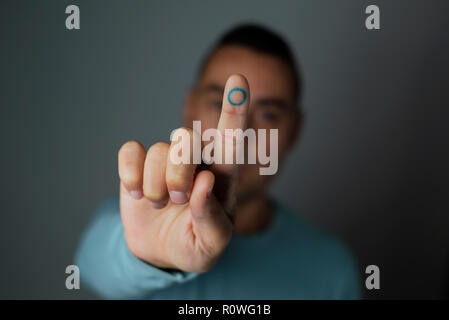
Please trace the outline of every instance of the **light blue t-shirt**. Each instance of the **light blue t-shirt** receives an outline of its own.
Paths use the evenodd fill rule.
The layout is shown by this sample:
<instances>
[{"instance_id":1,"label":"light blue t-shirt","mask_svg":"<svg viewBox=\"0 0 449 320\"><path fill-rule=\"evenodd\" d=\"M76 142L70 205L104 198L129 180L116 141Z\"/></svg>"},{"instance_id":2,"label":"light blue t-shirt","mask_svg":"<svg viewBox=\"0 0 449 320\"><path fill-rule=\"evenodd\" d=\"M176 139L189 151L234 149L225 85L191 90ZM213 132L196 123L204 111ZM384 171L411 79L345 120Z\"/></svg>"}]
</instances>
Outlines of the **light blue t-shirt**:
<instances>
[{"instance_id":1,"label":"light blue t-shirt","mask_svg":"<svg viewBox=\"0 0 449 320\"><path fill-rule=\"evenodd\" d=\"M102 297L111 299L356 299L360 298L360 280L358 266L349 250L336 238L320 230L304 218L277 204L272 224L263 232L248 236L234 234L228 246L213 269L203 274L184 272L168 272L155 267L139 259L130 252L126 244L119 209L119 200L113 199L104 202L99 208L81 240L76 256L76 263L79 267L81 281Z\"/></svg>"}]
</instances>

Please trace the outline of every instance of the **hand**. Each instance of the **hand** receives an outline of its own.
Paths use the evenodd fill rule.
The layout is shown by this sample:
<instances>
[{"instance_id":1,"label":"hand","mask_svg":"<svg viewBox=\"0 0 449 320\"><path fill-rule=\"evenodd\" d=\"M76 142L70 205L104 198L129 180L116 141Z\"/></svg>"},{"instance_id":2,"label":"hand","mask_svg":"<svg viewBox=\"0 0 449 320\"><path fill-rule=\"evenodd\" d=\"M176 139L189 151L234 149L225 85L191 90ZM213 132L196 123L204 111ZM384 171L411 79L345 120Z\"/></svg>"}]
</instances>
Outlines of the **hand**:
<instances>
[{"instance_id":1,"label":"hand","mask_svg":"<svg viewBox=\"0 0 449 320\"><path fill-rule=\"evenodd\" d=\"M119 151L120 201L120 210L128 247L135 256L159 268L176 269L191 272L207 272L212 268L228 244L232 236L235 195L235 189L237 182L237 165L233 164L220 165L215 164L206 170L199 171L197 164L174 164L170 159L169 154L175 143L169 144L161 142L152 145L147 153L141 144L133 140L124 144ZM227 81L224 92L221 114L217 129L223 134L225 129L245 129L249 102L249 87L246 78L241 75L232 75ZM247 93L245 103L234 107L228 100L228 92L236 87L241 88ZM188 131L191 137L195 134L192 129L182 128Z\"/></svg>"}]
</instances>

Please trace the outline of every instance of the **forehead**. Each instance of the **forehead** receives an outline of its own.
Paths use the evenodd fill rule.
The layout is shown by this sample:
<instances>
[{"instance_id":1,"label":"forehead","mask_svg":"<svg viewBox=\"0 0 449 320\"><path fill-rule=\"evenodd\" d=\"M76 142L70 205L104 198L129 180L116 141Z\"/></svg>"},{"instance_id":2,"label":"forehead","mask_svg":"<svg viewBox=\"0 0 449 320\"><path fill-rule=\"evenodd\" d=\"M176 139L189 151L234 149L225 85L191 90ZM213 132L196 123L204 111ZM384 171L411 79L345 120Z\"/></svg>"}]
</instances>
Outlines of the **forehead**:
<instances>
[{"instance_id":1,"label":"forehead","mask_svg":"<svg viewBox=\"0 0 449 320\"><path fill-rule=\"evenodd\" d=\"M293 85L293 77L292 70L279 58L266 54L260 53L252 49L237 45L235 46L224 46L215 51L209 59L204 68L200 81L200 85L213 84L223 86L230 75L237 73L243 74L248 80L250 87L250 92L252 99L257 98L281 98L293 103L294 90Z\"/></svg>"}]
</instances>

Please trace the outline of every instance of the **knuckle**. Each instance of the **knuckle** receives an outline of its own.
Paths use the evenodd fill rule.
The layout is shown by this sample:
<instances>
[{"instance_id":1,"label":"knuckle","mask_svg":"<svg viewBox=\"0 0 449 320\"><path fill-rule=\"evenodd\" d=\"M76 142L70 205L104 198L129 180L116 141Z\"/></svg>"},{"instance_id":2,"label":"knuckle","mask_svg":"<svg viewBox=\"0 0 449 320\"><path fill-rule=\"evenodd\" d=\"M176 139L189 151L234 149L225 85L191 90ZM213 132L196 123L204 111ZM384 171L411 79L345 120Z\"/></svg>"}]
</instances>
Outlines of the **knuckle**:
<instances>
[{"instance_id":1,"label":"knuckle","mask_svg":"<svg viewBox=\"0 0 449 320\"><path fill-rule=\"evenodd\" d=\"M188 165L180 164L182 165L173 165L169 166L166 172L166 182L168 186L177 185L183 185L191 183L193 179L194 173L194 167L195 166L186 164Z\"/></svg>"},{"instance_id":2,"label":"knuckle","mask_svg":"<svg viewBox=\"0 0 449 320\"><path fill-rule=\"evenodd\" d=\"M192 183L191 182L188 176L182 173L178 172L176 173L168 174L166 178L166 182L168 189L173 190L184 190L188 186Z\"/></svg>"},{"instance_id":3,"label":"knuckle","mask_svg":"<svg viewBox=\"0 0 449 320\"><path fill-rule=\"evenodd\" d=\"M143 192L145 197L150 200L155 202L159 202L166 199L167 197L166 193L164 191L160 190L150 190L146 188L145 187Z\"/></svg>"},{"instance_id":4,"label":"knuckle","mask_svg":"<svg viewBox=\"0 0 449 320\"><path fill-rule=\"evenodd\" d=\"M120 178L126 185L130 185L131 186L139 184L141 179L138 172L135 170L121 170L119 173Z\"/></svg>"}]
</instances>

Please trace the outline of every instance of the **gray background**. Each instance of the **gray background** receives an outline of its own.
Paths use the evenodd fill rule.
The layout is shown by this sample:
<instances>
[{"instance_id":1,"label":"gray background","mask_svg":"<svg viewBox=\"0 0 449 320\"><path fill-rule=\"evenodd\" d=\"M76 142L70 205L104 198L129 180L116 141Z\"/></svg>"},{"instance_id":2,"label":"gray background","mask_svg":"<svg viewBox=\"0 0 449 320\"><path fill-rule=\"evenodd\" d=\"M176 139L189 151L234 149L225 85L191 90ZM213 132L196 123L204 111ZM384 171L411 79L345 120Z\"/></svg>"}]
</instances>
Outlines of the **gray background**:
<instances>
[{"instance_id":1,"label":"gray background","mask_svg":"<svg viewBox=\"0 0 449 320\"><path fill-rule=\"evenodd\" d=\"M203 54L221 32L239 22L261 22L284 34L291 43L301 64L306 83L305 100L307 115L303 137L273 187L273 194L325 228L337 233L353 248L360 262L362 277L367 264L377 264L381 270L381 291L365 292L367 298L440 298L449 264L449 148L448 109L449 25L447 1L229 1L2 1L0 10L1 36L1 163L0 298L90 298L95 296L82 289L78 292L65 290L65 267L72 262L80 235L96 205L104 198L117 193L116 155L120 145L130 139L138 139L147 146L159 140L168 140L170 131L179 125L182 100ZM366 5L375 3L381 8L381 31L367 31L364 25ZM81 31L65 30L65 6L79 4L81 12Z\"/></svg>"}]
</instances>

